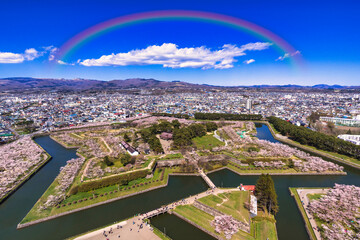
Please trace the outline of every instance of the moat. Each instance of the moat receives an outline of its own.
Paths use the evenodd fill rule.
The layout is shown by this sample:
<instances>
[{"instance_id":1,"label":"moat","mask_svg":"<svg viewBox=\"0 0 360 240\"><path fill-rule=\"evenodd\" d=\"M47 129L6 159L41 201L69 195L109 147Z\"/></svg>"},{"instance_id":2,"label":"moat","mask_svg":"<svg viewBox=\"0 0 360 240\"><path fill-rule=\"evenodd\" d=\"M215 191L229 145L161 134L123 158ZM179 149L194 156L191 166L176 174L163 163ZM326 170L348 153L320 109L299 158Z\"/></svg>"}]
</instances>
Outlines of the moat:
<instances>
[{"instance_id":1,"label":"moat","mask_svg":"<svg viewBox=\"0 0 360 240\"><path fill-rule=\"evenodd\" d=\"M16 230L17 225L27 213L52 182L59 172L60 167L65 165L67 160L75 157L76 149L66 149L45 135L34 140L45 149L53 158L0 206L0 233L2 238L7 239L52 239L62 239L127 218L135 214L145 212L159 207L164 204L175 201L196 193L206 190L207 186L201 177L187 177L171 176L167 187L162 188L142 194L61 217L23 229ZM280 210L276 217L276 224L279 239L308 239L303 221L294 201L289 192L288 187L332 187L334 183L355 184L359 183L360 171L344 165L347 175L337 176L273 176L279 200ZM154 225L174 239L213 239L201 231L172 215L165 214L151 220ZM240 176L229 170L223 170L209 174L210 179L219 187L237 187L240 183L247 184L254 184L259 176ZM262 124L256 124L259 138L275 142L267 126Z\"/></svg>"}]
</instances>

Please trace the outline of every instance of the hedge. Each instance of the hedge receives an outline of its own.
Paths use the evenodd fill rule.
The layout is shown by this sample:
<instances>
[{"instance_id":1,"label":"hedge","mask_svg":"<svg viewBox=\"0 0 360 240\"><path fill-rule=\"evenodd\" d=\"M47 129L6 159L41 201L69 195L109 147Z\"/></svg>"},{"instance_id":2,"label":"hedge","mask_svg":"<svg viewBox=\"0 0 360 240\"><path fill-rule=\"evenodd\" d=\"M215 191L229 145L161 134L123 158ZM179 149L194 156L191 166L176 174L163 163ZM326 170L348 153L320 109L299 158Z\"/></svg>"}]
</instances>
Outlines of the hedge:
<instances>
[{"instance_id":1,"label":"hedge","mask_svg":"<svg viewBox=\"0 0 360 240\"><path fill-rule=\"evenodd\" d=\"M97 180L85 182L77 186L76 190L75 187L71 189L72 193L73 194L74 194L78 191L79 192L85 192L112 185L118 184L123 185L127 184L131 181L137 179L146 177L149 172L148 170L142 170L134 172L125 174L117 175L112 176Z\"/></svg>"},{"instance_id":2,"label":"hedge","mask_svg":"<svg viewBox=\"0 0 360 240\"><path fill-rule=\"evenodd\" d=\"M194 115L195 119L204 120L218 120L222 119L227 120L260 120L262 119L262 115L256 114L239 114L221 113L195 113Z\"/></svg>"}]
</instances>

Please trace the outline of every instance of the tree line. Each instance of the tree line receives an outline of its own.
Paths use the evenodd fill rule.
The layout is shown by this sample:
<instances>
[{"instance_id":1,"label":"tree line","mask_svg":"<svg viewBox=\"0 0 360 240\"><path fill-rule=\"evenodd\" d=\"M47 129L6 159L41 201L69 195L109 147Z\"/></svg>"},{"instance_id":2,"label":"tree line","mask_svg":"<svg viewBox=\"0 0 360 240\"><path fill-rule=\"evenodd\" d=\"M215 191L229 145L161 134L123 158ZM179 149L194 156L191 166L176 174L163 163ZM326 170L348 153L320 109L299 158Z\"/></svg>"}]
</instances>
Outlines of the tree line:
<instances>
[{"instance_id":1,"label":"tree line","mask_svg":"<svg viewBox=\"0 0 360 240\"><path fill-rule=\"evenodd\" d=\"M156 135L164 132L173 133L173 147L177 148L181 148L187 146L192 146L192 139L196 137L200 137L205 136L207 132L211 132L217 130L218 127L216 123L212 122L200 123L194 123L186 127L181 127L179 120L174 120L171 122L163 121L158 124L154 124L147 128L140 130L140 134L144 141L148 143L153 151L158 153L162 153L163 151L162 145Z\"/></svg>"},{"instance_id":2,"label":"tree line","mask_svg":"<svg viewBox=\"0 0 360 240\"><path fill-rule=\"evenodd\" d=\"M164 151L161 144L159 139L156 136L156 134L159 134L163 132L167 132L170 133L179 128L181 124L178 120L173 120L171 123L167 121L162 121L162 122L158 124L154 124L151 126L147 128L145 128L139 131L140 134L142 138L145 142L149 144L151 150L157 153L163 153Z\"/></svg>"},{"instance_id":3,"label":"tree line","mask_svg":"<svg viewBox=\"0 0 360 240\"><path fill-rule=\"evenodd\" d=\"M186 114L182 114L178 113L177 114L165 113L152 113L152 116L157 116L172 117L178 118L189 119L190 117L190 116Z\"/></svg>"},{"instance_id":4,"label":"tree line","mask_svg":"<svg viewBox=\"0 0 360 240\"><path fill-rule=\"evenodd\" d=\"M220 119L229 120L260 120L262 119L262 115L256 114L239 114L221 113L195 113L194 115L195 119L204 120L222 120Z\"/></svg>"},{"instance_id":5,"label":"tree line","mask_svg":"<svg viewBox=\"0 0 360 240\"><path fill-rule=\"evenodd\" d=\"M217 127L216 123L212 122L208 122L204 124L198 123L194 123L188 126L189 127L184 127L176 129L174 129L173 136L173 147L178 148L187 147L185 146L190 146L193 144L192 139L196 137L200 137L205 136L207 132L211 132L217 129Z\"/></svg>"},{"instance_id":6,"label":"tree line","mask_svg":"<svg viewBox=\"0 0 360 240\"><path fill-rule=\"evenodd\" d=\"M287 136L291 139L305 145L309 145L322 150L329 151L337 153L360 159L360 147L354 144L332 136L322 133L310 130L304 127L294 125L286 121L272 116L268 118L269 122L273 125L275 129L283 135Z\"/></svg>"},{"instance_id":7,"label":"tree line","mask_svg":"<svg viewBox=\"0 0 360 240\"><path fill-rule=\"evenodd\" d=\"M277 195L275 190L274 183L270 175L268 174L266 175L262 174L259 178L256 184L255 189L254 195L257 197L258 208L262 208L265 211L274 215L278 212L279 208L278 206Z\"/></svg>"}]
</instances>

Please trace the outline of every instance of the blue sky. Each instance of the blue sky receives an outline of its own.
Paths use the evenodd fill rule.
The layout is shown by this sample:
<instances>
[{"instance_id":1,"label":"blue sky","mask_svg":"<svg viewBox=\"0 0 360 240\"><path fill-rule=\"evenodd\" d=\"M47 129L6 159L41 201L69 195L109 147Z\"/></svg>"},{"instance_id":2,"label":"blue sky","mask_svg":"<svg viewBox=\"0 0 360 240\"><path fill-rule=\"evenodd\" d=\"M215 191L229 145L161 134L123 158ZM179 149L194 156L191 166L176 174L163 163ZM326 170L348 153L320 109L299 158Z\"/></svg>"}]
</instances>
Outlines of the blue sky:
<instances>
[{"instance_id":1,"label":"blue sky","mask_svg":"<svg viewBox=\"0 0 360 240\"><path fill-rule=\"evenodd\" d=\"M312 85L317 83L352 85L359 85L360 67L359 27L360 23L360 1L354 1L241 1L208 1L197 0L167 1L112 1L108 0L98 1L33 1L3 0L0 4L0 77L9 77L20 76L25 77L84 78L105 80L133 78L153 78L166 81L178 80L196 83L223 85L290 84ZM74 35L102 21L129 14L148 11L177 9L213 12L240 18L252 22L269 30L283 38L302 54L307 69L297 69L288 59L274 61L283 54L271 46L264 46L260 51L244 50L241 46L258 42L266 44L263 40L238 30L210 23L187 21L173 21L149 22L118 29L100 36L85 44L71 55L66 61L74 65L49 64L49 58L53 52ZM153 57L154 48L159 54L158 58L163 59L166 49L166 60L155 65L149 54ZM100 57L105 58L113 53L120 55L105 62ZM185 58L194 57L195 61L184 60L183 52L187 52ZM135 57L129 61L128 56L141 56L141 59ZM222 52L226 44L232 47ZM231 63L226 62L230 57ZM249 64L243 63L250 60Z\"/></svg>"}]
</instances>

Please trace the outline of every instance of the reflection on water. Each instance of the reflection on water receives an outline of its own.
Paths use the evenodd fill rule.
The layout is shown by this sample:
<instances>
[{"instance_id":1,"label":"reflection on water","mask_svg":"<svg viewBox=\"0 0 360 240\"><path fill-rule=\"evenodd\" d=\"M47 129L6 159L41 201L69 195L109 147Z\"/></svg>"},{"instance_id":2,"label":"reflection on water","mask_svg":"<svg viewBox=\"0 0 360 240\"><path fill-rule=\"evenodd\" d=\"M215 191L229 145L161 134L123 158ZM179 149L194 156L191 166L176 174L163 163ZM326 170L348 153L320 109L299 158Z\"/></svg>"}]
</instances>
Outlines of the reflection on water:
<instances>
[{"instance_id":1,"label":"reflection on water","mask_svg":"<svg viewBox=\"0 0 360 240\"><path fill-rule=\"evenodd\" d=\"M63 239L131 216L135 214L157 208L164 204L172 202L207 189L205 182L199 177L171 177L167 187L86 210L16 231L16 226L22 219L55 178L61 166L65 165L67 160L76 157L74 149L65 149L47 136L34 139L54 158L0 206L0 239ZM280 210L276 217L278 234L280 239L288 239L297 240L308 239L304 224L295 204L288 191L288 187L332 187L335 183L354 184L359 185L360 171L349 167L345 166L346 176L273 176L279 200ZM190 239L190 236L194 236L198 239L213 239L189 224L171 215L165 214L151 220L159 229L164 230L174 239ZM224 170L208 175L217 186L234 187L241 183L248 184L255 184L257 176L240 176L228 170ZM256 124L259 138L275 142L267 126L262 124Z\"/></svg>"}]
</instances>

